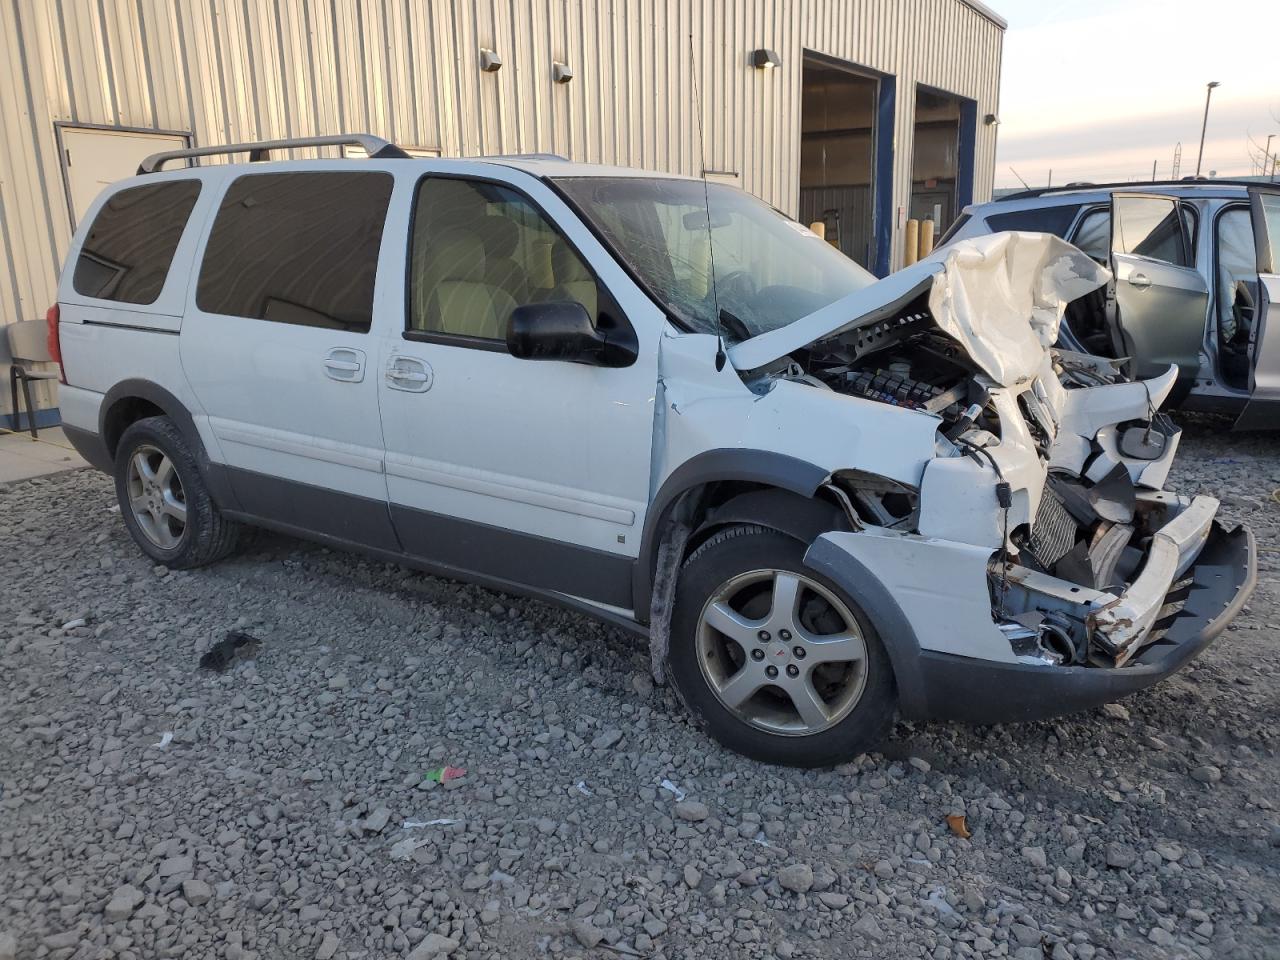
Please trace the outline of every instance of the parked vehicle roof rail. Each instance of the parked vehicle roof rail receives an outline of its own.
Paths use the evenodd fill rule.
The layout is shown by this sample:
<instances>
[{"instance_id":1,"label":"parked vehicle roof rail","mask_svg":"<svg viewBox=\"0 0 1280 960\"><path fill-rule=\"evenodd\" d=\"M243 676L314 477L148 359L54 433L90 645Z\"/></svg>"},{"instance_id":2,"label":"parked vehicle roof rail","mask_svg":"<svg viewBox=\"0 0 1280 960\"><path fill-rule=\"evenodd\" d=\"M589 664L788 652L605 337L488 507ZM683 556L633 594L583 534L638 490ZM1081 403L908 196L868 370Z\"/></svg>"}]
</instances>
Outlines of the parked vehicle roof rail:
<instances>
[{"instance_id":1,"label":"parked vehicle roof rail","mask_svg":"<svg viewBox=\"0 0 1280 960\"><path fill-rule=\"evenodd\" d=\"M271 150L307 147L352 145L362 147L370 159L408 158L409 154L396 145L382 138L366 133L353 133L323 136L293 138L265 141L208 146L160 152L146 157L137 168L138 175L157 172L167 163L173 160L240 153L248 153L250 162L266 161Z\"/></svg>"},{"instance_id":2,"label":"parked vehicle roof rail","mask_svg":"<svg viewBox=\"0 0 1280 960\"><path fill-rule=\"evenodd\" d=\"M1175 180L1156 180L1094 183L1088 182L1073 182L1057 187L1032 189L996 198L992 202L1014 201L1064 193L1121 189L1139 190L1154 187L1193 187L1200 186L1217 187L1221 186L1250 188L1266 184L1241 180L1209 178L1202 177L1198 178L1189 177Z\"/></svg>"}]
</instances>

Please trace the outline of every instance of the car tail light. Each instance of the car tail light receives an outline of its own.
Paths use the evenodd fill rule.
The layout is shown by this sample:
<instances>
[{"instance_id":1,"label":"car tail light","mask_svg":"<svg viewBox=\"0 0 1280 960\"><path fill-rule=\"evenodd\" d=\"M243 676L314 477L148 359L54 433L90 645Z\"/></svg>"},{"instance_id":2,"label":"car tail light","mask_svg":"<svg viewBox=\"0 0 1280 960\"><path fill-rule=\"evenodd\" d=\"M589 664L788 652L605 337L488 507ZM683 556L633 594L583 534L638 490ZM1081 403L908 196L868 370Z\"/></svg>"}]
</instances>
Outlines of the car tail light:
<instances>
[{"instance_id":1,"label":"car tail light","mask_svg":"<svg viewBox=\"0 0 1280 960\"><path fill-rule=\"evenodd\" d=\"M51 358L59 367L59 378L61 383L66 384L67 380L62 358L60 344L60 332L59 328L60 310L59 306L56 302L46 311L47 335L47 348Z\"/></svg>"}]
</instances>

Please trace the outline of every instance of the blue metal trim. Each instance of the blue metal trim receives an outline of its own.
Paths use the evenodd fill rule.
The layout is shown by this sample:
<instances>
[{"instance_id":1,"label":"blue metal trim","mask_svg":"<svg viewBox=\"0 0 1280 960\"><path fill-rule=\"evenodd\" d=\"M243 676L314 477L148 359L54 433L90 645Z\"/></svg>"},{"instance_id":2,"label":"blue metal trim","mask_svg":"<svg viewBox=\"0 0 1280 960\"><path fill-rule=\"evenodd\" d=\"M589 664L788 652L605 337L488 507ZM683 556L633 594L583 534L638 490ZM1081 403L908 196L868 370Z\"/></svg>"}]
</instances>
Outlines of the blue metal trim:
<instances>
[{"instance_id":1,"label":"blue metal trim","mask_svg":"<svg viewBox=\"0 0 1280 960\"><path fill-rule=\"evenodd\" d=\"M60 409L54 408L37 409L35 415L36 426L38 430L59 426L61 424ZM17 432L24 432L29 430L29 424L27 413L24 407L20 420L13 414L0 414L0 428Z\"/></svg>"},{"instance_id":2,"label":"blue metal trim","mask_svg":"<svg viewBox=\"0 0 1280 960\"><path fill-rule=\"evenodd\" d=\"M872 271L879 277L887 276L891 271L894 221L893 188L896 92L896 76L883 74L879 78L878 98L875 129L874 208L874 223L876 250Z\"/></svg>"},{"instance_id":3,"label":"blue metal trim","mask_svg":"<svg viewBox=\"0 0 1280 960\"><path fill-rule=\"evenodd\" d=\"M960 118L958 144L958 161L955 215L958 217L965 207L973 202L976 156L977 101L958 97L960 105Z\"/></svg>"}]
</instances>

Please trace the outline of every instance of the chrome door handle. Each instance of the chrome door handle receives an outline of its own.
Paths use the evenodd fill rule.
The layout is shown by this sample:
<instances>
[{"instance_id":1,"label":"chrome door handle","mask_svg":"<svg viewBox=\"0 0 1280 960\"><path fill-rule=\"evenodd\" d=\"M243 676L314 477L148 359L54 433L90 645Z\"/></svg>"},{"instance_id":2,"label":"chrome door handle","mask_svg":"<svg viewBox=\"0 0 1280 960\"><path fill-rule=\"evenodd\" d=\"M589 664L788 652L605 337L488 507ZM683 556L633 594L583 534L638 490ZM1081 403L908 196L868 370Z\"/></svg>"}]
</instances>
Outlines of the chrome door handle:
<instances>
[{"instance_id":1,"label":"chrome door handle","mask_svg":"<svg viewBox=\"0 0 1280 960\"><path fill-rule=\"evenodd\" d=\"M351 348L332 348L323 360L326 376L332 379L344 382L361 382L364 377L365 354L359 350Z\"/></svg>"},{"instance_id":2,"label":"chrome door handle","mask_svg":"<svg viewBox=\"0 0 1280 960\"><path fill-rule=\"evenodd\" d=\"M389 386L394 389L410 392L425 392L431 388L433 381L433 373L429 364L416 358L400 356L393 356L389 359L385 375Z\"/></svg>"},{"instance_id":3,"label":"chrome door handle","mask_svg":"<svg viewBox=\"0 0 1280 960\"><path fill-rule=\"evenodd\" d=\"M1144 273L1132 273L1128 279L1129 285L1140 288L1148 288L1151 284L1150 280Z\"/></svg>"}]
</instances>

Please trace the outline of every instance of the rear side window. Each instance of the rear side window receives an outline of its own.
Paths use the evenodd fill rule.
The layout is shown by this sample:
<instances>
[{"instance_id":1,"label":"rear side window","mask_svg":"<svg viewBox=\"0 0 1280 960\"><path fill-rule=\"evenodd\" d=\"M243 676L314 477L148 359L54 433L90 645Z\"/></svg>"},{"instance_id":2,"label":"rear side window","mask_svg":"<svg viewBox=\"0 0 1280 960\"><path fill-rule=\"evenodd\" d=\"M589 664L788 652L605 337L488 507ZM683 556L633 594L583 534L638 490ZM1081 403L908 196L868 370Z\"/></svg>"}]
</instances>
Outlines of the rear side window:
<instances>
[{"instance_id":1,"label":"rear side window","mask_svg":"<svg viewBox=\"0 0 1280 960\"><path fill-rule=\"evenodd\" d=\"M325 171L243 175L231 183L221 203L207 245L197 285L196 304L204 312L354 332L368 332L371 324L376 267L393 178L382 172Z\"/></svg>"},{"instance_id":2,"label":"rear side window","mask_svg":"<svg viewBox=\"0 0 1280 960\"><path fill-rule=\"evenodd\" d=\"M1135 255L1180 266L1189 266L1189 260L1185 221L1174 201L1170 199L1140 196L1115 196L1112 201L1116 214L1116 222L1113 228L1113 243L1118 253Z\"/></svg>"},{"instance_id":3,"label":"rear side window","mask_svg":"<svg viewBox=\"0 0 1280 960\"><path fill-rule=\"evenodd\" d=\"M987 216L986 221L993 232L1008 231L1027 231L1048 233L1064 238L1080 208L1079 205L1045 207L1038 209L1015 211Z\"/></svg>"},{"instance_id":4,"label":"rear side window","mask_svg":"<svg viewBox=\"0 0 1280 960\"><path fill-rule=\"evenodd\" d=\"M201 188L201 181L188 179L168 181L121 190L108 199L91 225L77 258L73 276L73 288L81 295L124 303L151 304L158 298L166 280L173 257Z\"/></svg>"},{"instance_id":5,"label":"rear side window","mask_svg":"<svg viewBox=\"0 0 1280 960\"><path fill-rule=\"evenodd\" d=\"M1073 239L1075 245L1095 260L1107 261L1110 255L1111 233L1111 213L1109 208L1101 208L1090 211L1082 220Z\"/></svg>"}]
</instances>

